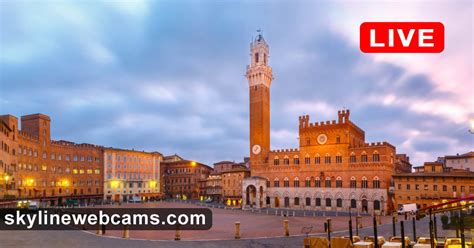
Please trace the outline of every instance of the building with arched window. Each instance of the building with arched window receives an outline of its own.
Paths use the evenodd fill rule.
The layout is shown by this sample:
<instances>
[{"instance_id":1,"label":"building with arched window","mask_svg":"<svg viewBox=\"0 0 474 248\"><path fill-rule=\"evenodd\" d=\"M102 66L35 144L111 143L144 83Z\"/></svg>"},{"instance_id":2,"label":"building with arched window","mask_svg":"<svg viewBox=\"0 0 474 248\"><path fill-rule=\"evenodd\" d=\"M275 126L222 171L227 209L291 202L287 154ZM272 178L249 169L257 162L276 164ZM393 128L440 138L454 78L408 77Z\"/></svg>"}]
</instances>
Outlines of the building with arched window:
<instances>
[{"instance_id":1,"label":"building with arched window","mask_svg":"<svg viewBox=\"0 0 474 248\"><path fill-rule=\"evenodd\" d=\"M310 122L310 117L306 115L299 117L299 148L270 150L270 88L272 81L272 69L269 65L269 61L263 58L269 58L269 46L260 33L250 44L251 56L246 75L249 84L250 104L250 167L252 179L243 182L243 197L249 189L258 188L254 183L261 184L258 180L265 181L267 177L272 179L277 178L283 179L283 187L279 187L280 182L274 180L270 187L263 187L261 194L262 200L256 200L254 207L268 207L284 206L292 208L336 210L347 211L350 206L361 212L382 211L394 210L393 196L390 192L391 178L395 171L410 171L408 156L400 156L396 154L396 148L388 142L380 142L370 143L366 141L364 130L350 120L350 110L342 110L337 112L337 120L329 120L317 122ZM299 179L305 180L304 188L300 183ZM283 205L279 202L283 198ZM304 162L299 160L304 157Z\"/></svg>"}]
</instances>

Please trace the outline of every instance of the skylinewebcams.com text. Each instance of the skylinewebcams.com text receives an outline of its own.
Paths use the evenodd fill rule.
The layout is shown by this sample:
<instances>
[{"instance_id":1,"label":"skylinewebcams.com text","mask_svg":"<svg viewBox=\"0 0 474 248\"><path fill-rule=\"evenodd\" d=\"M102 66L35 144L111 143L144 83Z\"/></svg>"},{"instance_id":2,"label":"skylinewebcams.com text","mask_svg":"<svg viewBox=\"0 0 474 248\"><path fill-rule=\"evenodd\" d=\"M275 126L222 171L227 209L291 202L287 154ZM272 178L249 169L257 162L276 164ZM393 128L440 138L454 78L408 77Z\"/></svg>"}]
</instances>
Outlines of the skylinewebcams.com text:
<instances>
[{"instance_id":1,"label":"skylinewebcams.com text","mask_svg":"<svg viewBox=\"0 0 474 248\"><path fill-rule=\"evenodd\" d=\"M160 220L160 214L154 214L133 213L127 214L109 214L105 213L101 210L96 213L50 213L46 210L40 210L34 213L22 213L18 210L15 214L6 214L4 217L4 224L10 226L14 225L21 226L26 226L27 229L31 229L35 226L44 226L61 225L65 226L70 225L78 226L87 225L113 225L144 226L151 225L155 226L160 225L178 225L182 226L189 225L206 225L206 219L204 214L167 214L164 219L165 221Z\"/></svg>"}]
</instances>

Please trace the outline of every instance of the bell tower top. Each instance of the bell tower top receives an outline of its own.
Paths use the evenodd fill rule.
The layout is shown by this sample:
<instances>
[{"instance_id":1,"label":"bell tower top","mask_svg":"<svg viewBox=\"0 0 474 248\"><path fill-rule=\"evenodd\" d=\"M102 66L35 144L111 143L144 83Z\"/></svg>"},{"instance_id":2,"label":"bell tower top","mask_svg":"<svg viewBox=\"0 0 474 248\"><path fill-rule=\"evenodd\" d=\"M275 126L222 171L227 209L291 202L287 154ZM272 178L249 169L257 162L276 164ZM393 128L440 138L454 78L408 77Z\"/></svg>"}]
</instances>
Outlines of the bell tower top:
<instances>
[{"instance_id":1,"label":"bell tower top","mask_svg":"<svg viewBox=\"0 0 474 248\"><path fill-rule=\"evenodd\" d=\"M262 34L260 30L257 30L258 34L252 42L250 43L251 59L250 65L247 66L247 71L246 76L249 82L249 86L263 85L269 88L271 84L272 79L272 68L268 65L269 53L269 47Z\"/></svg>"}]
</instances>

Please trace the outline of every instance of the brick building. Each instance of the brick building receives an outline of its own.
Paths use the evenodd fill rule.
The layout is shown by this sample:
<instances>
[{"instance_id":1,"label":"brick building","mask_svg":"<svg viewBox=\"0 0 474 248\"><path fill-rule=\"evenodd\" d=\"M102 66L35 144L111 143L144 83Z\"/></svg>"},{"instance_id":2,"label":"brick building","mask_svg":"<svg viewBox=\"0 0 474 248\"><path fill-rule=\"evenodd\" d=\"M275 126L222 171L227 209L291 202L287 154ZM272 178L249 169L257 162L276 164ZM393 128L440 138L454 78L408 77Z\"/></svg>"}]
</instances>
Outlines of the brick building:
<instances>
[{"instance_id":1,"label":"brick building","mask_svg":"<svg viewBox=\"0 0 474 248\"><path fill-rule=\"evenodd\" d=\"M455 169L461 169L465 170L472 171L474 172L474 153L472 150L471 152L465 153L464 154L448 155L443 158L442 159L446 166Z\"/></svg>"},{"instance_id":2,"label":"brick building","mask_svg":"<svg viewBox=\"0 0 474 248\"><path fill-rule=\"evenodd\" d=\"M206 196L206 180L213 170L212 168L204 164L194 161L182 159L177 155L172 158L168 157L161 163L162 167L162 174L164 185L163 193L166 197L182 199L198 199L202 196Z\"/></svg>"},{"instance_id":3,"label":"brick building","mask_svg":"<svg viewBox=\"0 0 474 248\"><path fill-rule=\"evenodd\" d=\"M299 148L291 149L270 150L270 88L272 80L272 70L268 64L269 47L262 35L258 35L256 39L250 44L251 56L251 63L247 67L246 75L249 83L250 105L250 163L251 177L244 179L242 190L242 197L246 206L266 207L267 206L276 207L347 211L350 206L361 212L384 211L393 210L393 195L389 190L391 186L391 176L397 171L409 172L411 168L407 156L397 156L395 147L387 142L368 143L365 139L365 132L350 120L350 110L343 110L338 112L338 120L311 123L308 115L299 117Z\"/></svg>"},{"instance_id":4,"label":"brick building","mask_svg":"<svg viewBox=\"0 0 474 248\"><path fill-rule=\"evenodd\" d=\"M435 205L461 197L474 196L474 172L466 170L452 168L447 166L440 160L435 162L427 162L422 166L414 167L415 172L411 173L401 173L393 175L396 193L395 198L396 204L398 208L405 204L416 203L419 207L424 208L431 205Z\"/></svg>"},{"instance_id":5,"label":"brick building","mask_svg":"<svg viewBox=\"0 0 474 248\"><path fill-rule=\"evenodd\" d=\"M0 140L1 144L0 159L0 199L8 199L14 198L17 192L15 192L15 186L16 180L15 180L17 165L16 152L17 146L16 144L18 135L15 135L16 126L13 121L7 122L9 118L15 118L11 116L3 116L0 120ZM7 120L5 122L4 118Z\"/></svg>"},{"instance_id":6,"label":"brick building","mask_svg":"<svg viewBox=\"0 0 474 248\"><path fill-rule=\"evenodd\" d=\"M242 198L242 183L244 179L250 176L250 170L244 166L236 164L234 167L221 173L222 198L223 203L227 203L232 202L232 205L240 205Z\"/></svg>"},{"instance_id":7,"label":"brick building","mask_svg":"<svg viewBox=\"0 0 474 248\"><path fill-rule=\"evenodd\" d=\"M103 194L102 147L89 144L78 144L67 141L55 141L50 138L50 119L47 115L39 114L21 116L21 130L18 129L18 119L10 115L4 115L0 117L11 129L12 141L10 145L11 149L17 149L16 155L12 150L12 154L16 156L16 166L9 169L13 174L11 180L16 182L10 186L15 187L15 197L25 199L36 199L41 201L43 205L53 205L63 203L68 199L75 199L82 203L86 203L102 199Z\"/></svg>"},{"instance_id":8,"label":"brick building","mask_svg":"<svg viewBox=\"0 0 474 248\"><path fill-rule=\"evenodd\" d=\"M222 187L221 183L222 183L221 173L216 173L215 171L211 173L207 179L206 184L206 198L216 202L222 202Z\"/></svg>"},{"instance_id":9,"label":"brick building","mask_svg":"<svg viewBox=\"0 0 474 248\"><path fill-rule=\"evenodd\" d=\"M105 170L104 177L104 199L120 202L126 202L134 196L139 197L143 200L158 198L161 196L161 191L160 164L163 156L158 152L149 152L111 148L104 148L104 166Z\"/></svg>"}]
</instances>

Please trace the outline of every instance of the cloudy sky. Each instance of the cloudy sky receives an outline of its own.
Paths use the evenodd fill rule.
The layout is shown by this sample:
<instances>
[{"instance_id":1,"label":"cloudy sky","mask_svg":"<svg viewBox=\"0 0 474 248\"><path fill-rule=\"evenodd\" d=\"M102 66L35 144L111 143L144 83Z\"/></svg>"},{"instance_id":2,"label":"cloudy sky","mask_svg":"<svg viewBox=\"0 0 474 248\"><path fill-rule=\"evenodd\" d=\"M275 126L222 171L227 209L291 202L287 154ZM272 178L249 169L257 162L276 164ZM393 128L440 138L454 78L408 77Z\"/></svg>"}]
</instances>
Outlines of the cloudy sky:
<instances>
[{"instance_id":1,"label":"cloudy sky","mask_svg":"<svg viewBox=\"0 0 474 248\"><path fill-rule=\"evenodd\" d=\"M17 116L40 112L51 116L53 138L118 147L161 151L165 154L178 154L210 164L220 160L239 160L248 155L248 85L244 75L249 59L249 43L256 34L255 29L261 29L270 47L270 61L274 74L271 95L271 148L291 148L297 146L298 115L309 114L312 122L337 119L337 109L351 108L351 120L365 130L367 141L387 141L396 146L398 153L407 153L415 165L448 154L463 153L474 149L474 136L468 133L470 119L474 117L473 46L473 3L469 1L376 2L268 1L165 1L103 2L19 1L2 0L0 4L0 113L9 113ZM446 29L446 47L442 54L363 54L358 50L359 26L363 21L442 21Z\"/></svg>"}]
</instances>

